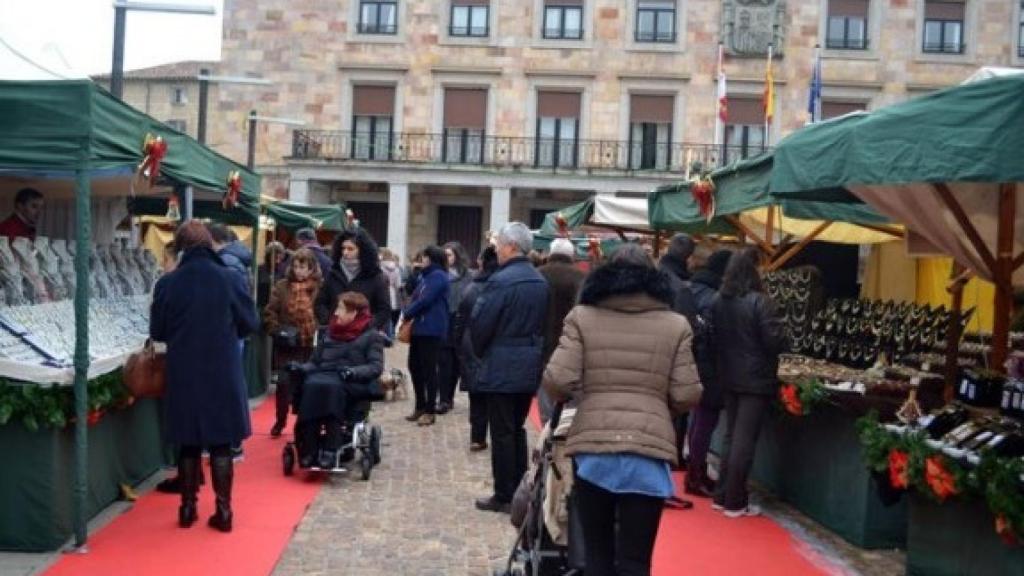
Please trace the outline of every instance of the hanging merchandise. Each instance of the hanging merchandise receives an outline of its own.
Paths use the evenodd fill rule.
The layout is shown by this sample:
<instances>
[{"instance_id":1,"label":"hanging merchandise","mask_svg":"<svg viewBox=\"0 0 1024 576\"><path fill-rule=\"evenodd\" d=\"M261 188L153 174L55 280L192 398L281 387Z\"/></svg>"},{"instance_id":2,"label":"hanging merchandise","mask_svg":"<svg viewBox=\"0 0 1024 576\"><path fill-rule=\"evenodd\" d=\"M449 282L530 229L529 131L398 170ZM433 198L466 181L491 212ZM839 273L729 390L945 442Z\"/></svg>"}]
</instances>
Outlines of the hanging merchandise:
<instances>
[{"instance_id":1,"label":"hanging merchandise","mask_svg":"<svg viewBox=\"0 0 1024 576\"><path fill-rule=\"evenodd\" d=\"M242 189L242 182L240 172L234 170L229 172L226 189L222 202L222 205L225 210L233 208L237 205Z\"/></svg>"},{"instance_id":2,"label":"hanging merchandise","mask_svg":"<svg viewBox=\"0 0 1024 576\"><path fill-rule=\"evenodd\" d=\"M690 186L691 193L698 206L699 212L709 224L715 215L715 186L709 174L697 176Z\"/></svg>"},{"instance_id":3,"label":"hanging merchandise","mask_svg":"<svg viewBox=\"0 0 1024 576\"><path fill-rule=\"evenodd\" d=\"M155 136L151 133L147 133L143 145L143 152L144 158L137 168L136 177L144 180L151 186L159 179L161 164L167 153L167 143L159 136Z\"/></svg>"}]
</instances>

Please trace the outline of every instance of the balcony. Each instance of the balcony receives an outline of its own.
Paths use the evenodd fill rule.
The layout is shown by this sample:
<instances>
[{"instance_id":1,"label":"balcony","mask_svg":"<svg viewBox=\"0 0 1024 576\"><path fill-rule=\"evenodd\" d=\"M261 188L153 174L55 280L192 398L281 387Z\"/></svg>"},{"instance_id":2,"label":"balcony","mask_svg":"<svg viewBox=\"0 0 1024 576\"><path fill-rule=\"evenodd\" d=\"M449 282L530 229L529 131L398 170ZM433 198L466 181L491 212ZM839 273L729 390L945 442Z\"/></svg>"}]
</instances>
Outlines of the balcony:
<instances>
[{"instance_id":1,"label":"balcony","mask_svg":"<svg viewBox=\"0 0 1024 576\"><path fill-rule=\"evenodd\" d=\"M545 171L606 171L679 174L685 171L686 163L700 162L705 166L717 166L760 153L762 148L693 143L645 144L605 140L556 141L548 139L491 136L464 138L455 138L441 134L419 134L405 133L369 135L342 131L294 130L293 136L292 159L334 162L350 162L461 166L494 169L533 169Z\"/></svg>"}]
</instances>

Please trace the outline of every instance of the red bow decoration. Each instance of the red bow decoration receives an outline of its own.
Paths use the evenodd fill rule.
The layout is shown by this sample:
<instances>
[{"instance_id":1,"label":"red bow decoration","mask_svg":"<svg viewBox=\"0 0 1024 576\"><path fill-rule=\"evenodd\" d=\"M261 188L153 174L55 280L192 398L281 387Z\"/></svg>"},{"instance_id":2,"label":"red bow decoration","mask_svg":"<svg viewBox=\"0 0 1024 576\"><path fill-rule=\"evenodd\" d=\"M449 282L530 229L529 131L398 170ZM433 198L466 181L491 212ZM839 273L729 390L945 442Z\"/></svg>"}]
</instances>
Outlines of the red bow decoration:
<instances>
[{"instance_id":1,"label":"red bow decoration","mask_svg":"<svg viewBox=\"0 0 1024 576\"><path fill-rule=\"evenodd\" d=\"M603 256L600 239L591 237L588 242L588 252L591 258L595 263L601 260Z\"/></svg>"},{"instance_id":2,"label":"red bow decoration","mask_svg":"<svg viewBox=\"0 0 1024 576\"><path fill-rule=\"evenodd\" d=\"M798 395L797 387L793 384L786 384L779 389L779 397L786 411L795 416L803 416L803 408L802 403Z\"/></svg>"},{"instance_id":3,"label":"red bow decoration","mask_svg":"<svg viewBox=\"0 0 1024 576\"><path fill-rule=\"evenodd\" d=\"M937 456L929 456L925 461L925 479L928 485L941 503L949 497L958 493L955 476L947 470L941 457Z\"/></svg>"},{"instance_id":4,"label":"red bow decoration","mask_svg":"<svg viewBox=\"0 0 1024 576\"><path fill-rule=\"evenodd\" d=\"M227 180L227 186L226 191L222 200L222 205L224 209L231 209L237 205L242 189L242 180L239 171L230 171Z\"/></svg>"},{"instance_id":5,"label":"red bow decoration","mask_svg":"<svg viewBox=\"0 0 1024 576\"><path fill-rule=\"evenodd\" d=\"M715 212L715 199L714 195L715 189L715 185L709 176L698 178L692 182L690 187L691 193L698 206L699 213L706 218L709 223Z\"/></svg>"},{"instance_id":6,"label":"red bow decoration","mask_svg":"<svg viewBox=\"0 0 1024 576\"><path fill-rule=\"evenodd\" d=\"M561 212L558 212L555 217L555 221L559 234L564 237L568 238L570 234L569 228L567 220Z\"/></svg>"},{"instance_id":7,"label":"red bow decoration","mask_svg":"<svg viewBox=\"0 0 1024 576\"><path fill-rule=\"evenodd\" d=\"M1005 544L1012 546L1016 545L1018 541L1012 522L1004 515L1001 514L995 517L995 531Z\"/></svg>"},{"instance_id":8,"label":"red bow decoration","mask_svg":"<svg viewBox=\"0 0 1024 576\"><path fill-rule=\"evenodd\" d=\"M351 228L357 228L359 225L359 220L355 216L354 212L350 209L346 209L345 213L348 226Z\"/></svg>"},{"instance_id":9,"label":"red bow decoration","mask_svg":"<svg viewBox=\"0 0 1024 576\"><path fill-rule=\"evenodd\" d=\"M909 456L906 452L899 450L891 450L888 457L890 482L893 488L900 489L907 489L909 481L908 477L909 467Z\"/></svg>"},{"instance_id":10,"label":"red bow decoration","mask_svg":"<svg viewBox=\"0 0 1024 576\"><path fill-rule=\"evenodd\" d=\"M166 142L159 136L154 136L149 132L144 140L143 149L144 158L138 167L137 171L147 178L151 186L159 177L161 162L165 158L168 147Z\"/></svg>"}]
</instances>

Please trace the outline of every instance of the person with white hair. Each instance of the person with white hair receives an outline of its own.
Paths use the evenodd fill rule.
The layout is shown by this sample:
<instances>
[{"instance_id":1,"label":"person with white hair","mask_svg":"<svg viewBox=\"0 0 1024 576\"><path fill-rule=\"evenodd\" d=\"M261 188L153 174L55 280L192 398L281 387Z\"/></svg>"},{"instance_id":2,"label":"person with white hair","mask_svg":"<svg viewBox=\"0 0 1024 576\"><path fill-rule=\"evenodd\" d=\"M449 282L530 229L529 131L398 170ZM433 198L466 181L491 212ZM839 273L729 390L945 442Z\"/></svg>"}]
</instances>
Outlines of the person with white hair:
<instances>
[{"instance_id":1,"label":"person with white hair","mask_svg":"<svg viewBox=\"0 0 1024 576\"><path fill-rule=\"evenodd\" d=\"M544 327L548 303L548 284L527 258L533 243L532 233L522 222L513 222L501 227L495 240L500 269L489 278L473 309L469 329L474 355L482 360L475 390L487 395L488 417L491 439L494 490L492 496L475 501L477 509L508 513L514 492L527 468L527 438L524 426L533 398L539 387L543 367Z\"/></svg>"},{"instance_id":2,"label":"person with white hair","mask_svg":"<svg viewBox=\"0 0 1024 576\"><path fill-rule=\"evenodd\" d=\"M559 342L565 317L576 304L580 288L586 275L575 266L576 249L572 241L566 238L557 238L551 244L549 249L547 263L537 269L549 284L548 307L544 325L544 347L541 365L546 366ZM541 388L538 392L538 398L541 418L545 423L550 417L553 406L545 391Z\"/></svg>"}]
</instances>

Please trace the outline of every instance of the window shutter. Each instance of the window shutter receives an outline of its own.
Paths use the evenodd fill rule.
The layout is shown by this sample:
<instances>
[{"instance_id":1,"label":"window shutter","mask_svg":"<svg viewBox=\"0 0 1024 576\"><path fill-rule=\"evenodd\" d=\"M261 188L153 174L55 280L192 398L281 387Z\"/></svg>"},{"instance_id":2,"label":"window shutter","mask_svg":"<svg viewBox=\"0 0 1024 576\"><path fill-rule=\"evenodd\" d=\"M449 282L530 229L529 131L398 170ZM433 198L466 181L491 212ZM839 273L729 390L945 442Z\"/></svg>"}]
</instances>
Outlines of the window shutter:
<instances>
[{"instance_id":1,"label":"window shutter","mask_svg":"<svg viewBox=\"0 0 1024 576\"><path fill-rule=\"evenodd\" d=\"M869 0L830 0L829 5L829 17L850 17L867 19L868 14Z\"/></svg>"},{"instance_id":2,"label":"window shutter","mask_svg":"<svg viewBox=\"0 0 1024 576\"><path fill-rule=\"evenodd\" d=\"M446 88L444 96L444 128L457 128L486 129L487 89Z\"/></svg>"},{"instance_id":3,"label":"window shutter","mask_svg":"<svg viewBox=\"0 0 1024 576\"><path fill-rule=\"evenodd\" d=\"M452 0L452 6L489 6L490 2L489 0Z\"/></svg>"},{"instance_id":4,"label":"window shutter","mask_svg":"<svg viewBox=\"0 0 1024 576\"><path fill-rule=\"evenodd\" d=\"M674 96L670 95L631 95L630 104L630 122L671 123L673 120Z\"/></svg>"},{"instance_id":5,"label":"window shutter","mask_svg":"<svg viewBox=\"0 0 1024 576\"><path fill-rule=\"evenodd\" d=\"M947 1L927 1L925 8L925 19L950 20L955 20L964 21L965 7L964 2Z\"/></svg>"},{"instance_id":6,"label":"window shutter","mask_svg":"<svg viewBox=\"0 0 1024 576\"><path fill-rule=\"evenodd\" d=\"M763 125L765 121L764 114L763 103L760 99L746 98L735 98L730 96L727 103L728 109L728 124L733 125Z\"/></svg>"},{"instance_id":7,"label":"window shutter","mask_svg":"<svg viewBox=\"0 0 1024 576\"><path fill-rule=\"evenodd\" d=\"M832 102L824 101L821 103L822 111L822 119L828 119L838 117L853 112L866 110L866 106L864 103L842 102Z\"/></svg>"},{"instance_id":8,"label":"window shutter","mask_svg":"<svg viewBox=\"0 0 1024 576\"><path fill-rule=\"evenodd\" d=\"M538 93L538 117L547 117L564 118L569 117L578 118L580 110L580 93L576 92L565 92L543 91Z\"/></svg>"},{"instance_id":9,"label":"window shutter","mask_svg":"<svg viewBox=\"0 0 1024 576\"><path fill-rule=\"evenodd\" d=\"M353 116L393 116L395 93L395 86L354 86L353 91Z\"/></svg>"},{"instance_id":10,"label":"window shutter","mask_svg":"<svg viewBox=\"0 0 1024 576\"><path fill-rule=\"evenodd\" d=\"M545 6L582 6L585 0L545 0Z\"/></svg>"}]
</instances>

